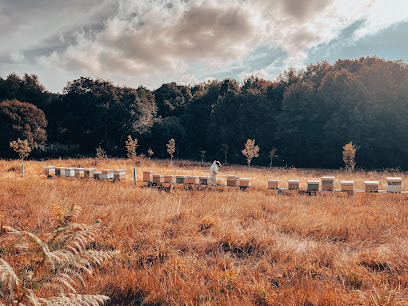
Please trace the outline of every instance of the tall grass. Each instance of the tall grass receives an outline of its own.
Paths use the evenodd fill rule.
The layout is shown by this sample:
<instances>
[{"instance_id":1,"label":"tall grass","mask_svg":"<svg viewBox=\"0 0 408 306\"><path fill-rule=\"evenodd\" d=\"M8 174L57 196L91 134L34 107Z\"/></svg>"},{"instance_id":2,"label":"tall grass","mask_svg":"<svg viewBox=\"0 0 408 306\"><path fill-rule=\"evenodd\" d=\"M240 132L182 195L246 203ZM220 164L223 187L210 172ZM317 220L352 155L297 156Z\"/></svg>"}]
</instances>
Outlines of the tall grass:
<instances>
[{"instance_id":1,"label":"tall grass","mask_svg":"<svg viewBox=\"0 0 408 306\"><path fill-rule=\"evenodd\" d=\"M119 250L120 254L109 263L94 272L94 277L87 280L86 294L101 294L110 296L110 304L185 304L276 305L301 304L306 305L405 304L408 300L408 208L407 195L389 194L323 195L319 196L279 195L267 189L267 179L281 179L281 187L287 187L287 179L301 179L301 187L306 187L307 180L330 174L336 176L335 188L340 188L339 181L345 179L355 179L355 188L364 189L364 180L380 180L380 189L386 189L385 178L395 174L384 172L363 172L347 173L340 171L293 169L267 169L253 168L249 174L246 167L222 167L221 173L253 178L253 188L245 192L228 189L221 191L195 191L176 189L171 193L162 192L152 188L142 188L142 171L150 170L163 174L208 175L208 167L201 168L199 164L181 161L171 168L168 161L144 161L136 168L138 187L133 186L132 167L131 161L114 159L98 162L97 169L112 168L127 170L127 180L119 183L69 178L48 179L41 173L46 165L96 167L93 159L43 161L25 161L25 177L21 178L18 171L7 171L19 167L19 161L0 161L0 219L2 224L31 231L38 235L48 232L53 226L48 213L54 203L68 208L75 204L82 206L83 212L78 222L89 224L101 218L102 236L96 247ZM404 180L408 179L406 173L398 173Z\"/></svg>"}]
</instances>

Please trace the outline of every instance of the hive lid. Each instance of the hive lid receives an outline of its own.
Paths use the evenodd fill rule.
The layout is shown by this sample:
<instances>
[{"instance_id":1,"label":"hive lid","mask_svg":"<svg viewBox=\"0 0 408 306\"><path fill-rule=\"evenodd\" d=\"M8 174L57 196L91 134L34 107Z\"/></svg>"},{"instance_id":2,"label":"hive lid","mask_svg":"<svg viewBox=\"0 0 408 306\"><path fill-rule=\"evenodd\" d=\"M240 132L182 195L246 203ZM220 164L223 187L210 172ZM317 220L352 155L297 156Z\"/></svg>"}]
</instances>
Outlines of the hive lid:
<instances>
[{"instance_id":1,"label":"hive lid","mask_svg":"<svg viewBox=\"0 0 408 306\"><path fill-rule=\"evenodd\" d=\"M341 181L341 184L354 184L354 181L350 181L349 179L348 181L344 180L346 181Z\"/></svg>"},{"instance_id":2,"label":"hive lid","mask_svg":"<svg viewBox=\"0 0 408 306\"><path fill-rule=\"evenodd\" d=\"M366 181L363 183L368 184L379 184L379 182L377 181Z\"/></svg>"},{"instance_id":3,"label":"hive lid","mask_svg":"<svg viewBox=\"0 0 408 306\"><path fill-rule=\"evenodd\" d=\"M320 182L320 180L308 180L307 183L315 184L319 184Z\"/></svg>"},{"instance_id":4,"label":"hive lid","mask_svg":"<svg viewBox=\"0 0 408 306\"><path fill-rule=\"evenodd\" d=\"M240 180L252 180L252 178L240 178Z\"/></svg>"},{"instance_id":5,"label":"hive lid","mask_svg":"<svg viewBox=\"0 0 408 306\"><path fill-rule=\"evenodd\" d=\"M270 182L280 182L280 180L267 180Z\"/></svg>"},{"instance_id":6,"label":"hive lid","mask_svg":"<svg viewBox=\"0 0 408 306\"><path fill-rule=\"evenodd\" d=\"M288 180L288 182L300 182L300 180Z\"/></svg>"},{"instance_id":7,"label":"hive lid","mask_svg":"<svg viewBox=\"0 0 408 306\"><path fill-rule=\"evenodd\" d=\"M320 178L323 180L334 180L335 177L333 176L324 176Z\"/></svg>"},{"instance_id":8,"label":"hive lid","mask_svg":"<svg viewBox=\"0 0 408 306\"><path fill-rule=\"evenodd\" d=\"M387 181L402 181L402 178L400 177L387 177L387 179L386 177Z\"/></svg>"}]
</instances>

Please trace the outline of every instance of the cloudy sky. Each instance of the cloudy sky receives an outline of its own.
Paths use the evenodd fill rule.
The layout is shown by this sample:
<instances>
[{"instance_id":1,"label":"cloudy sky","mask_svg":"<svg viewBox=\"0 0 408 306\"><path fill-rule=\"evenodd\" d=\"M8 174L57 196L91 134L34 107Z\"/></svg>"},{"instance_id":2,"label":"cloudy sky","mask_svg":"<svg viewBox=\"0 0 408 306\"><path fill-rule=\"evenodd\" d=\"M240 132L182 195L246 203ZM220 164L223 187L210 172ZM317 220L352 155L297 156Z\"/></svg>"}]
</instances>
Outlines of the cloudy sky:
<instances>
[{"instance_id":1,"label":"cloudy sky","mask_svg":"<svg viewBox=\"0 0 408 306\"><path fill-rule=\"evenodd\" d=\"M193 84L212 79L236 78L241 81L252 74L271 80L290 66L300 70L308 64L326 60L332 62L339 58L355 58L372 55L388 59L402 59L408 63L408 1L404 0L68 0L0 0L0 76L4 78L10 73L33 73L38 75L41 83L51 92L61 92L67 82L83 76L98 77L110 80L115 84L135 87L142 85L152 89L159 87L162 83L174 81L184 84Z\"/></svg>"}]
</instances>

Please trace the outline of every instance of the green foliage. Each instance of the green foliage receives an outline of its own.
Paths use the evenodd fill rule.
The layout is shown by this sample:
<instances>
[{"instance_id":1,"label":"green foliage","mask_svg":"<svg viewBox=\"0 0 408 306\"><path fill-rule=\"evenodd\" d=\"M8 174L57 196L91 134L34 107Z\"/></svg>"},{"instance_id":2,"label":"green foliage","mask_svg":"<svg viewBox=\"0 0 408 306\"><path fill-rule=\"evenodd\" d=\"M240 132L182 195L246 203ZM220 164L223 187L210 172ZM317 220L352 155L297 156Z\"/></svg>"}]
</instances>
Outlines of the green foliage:
<instances>
[{"instance_id":1,"label":"green foliage","mask_svg":"<svg viewBox=\"0 0 408 306\"><path fill-rule=\"evenodd\" d=\"M97 237L99 221L92 225L79 224L73 222L81 213L80 207L74 205L69 210L54 206L52 212L57 226L42 239L31 232L18 230L8 226L3 226L2 229L6 234L7 239L3 239L3 246L6 251L0 260L0 301L15 305L25 304L40 305L97 305L102 304L109 299L106 295L86 295L77 293L78 289L85 284L84 274L91 275L95 266L100 266L115 255L117 251L96 251L89 248L89 244ZM41 296L46 292L47 296Z\"/></svg>"}]
</instances>

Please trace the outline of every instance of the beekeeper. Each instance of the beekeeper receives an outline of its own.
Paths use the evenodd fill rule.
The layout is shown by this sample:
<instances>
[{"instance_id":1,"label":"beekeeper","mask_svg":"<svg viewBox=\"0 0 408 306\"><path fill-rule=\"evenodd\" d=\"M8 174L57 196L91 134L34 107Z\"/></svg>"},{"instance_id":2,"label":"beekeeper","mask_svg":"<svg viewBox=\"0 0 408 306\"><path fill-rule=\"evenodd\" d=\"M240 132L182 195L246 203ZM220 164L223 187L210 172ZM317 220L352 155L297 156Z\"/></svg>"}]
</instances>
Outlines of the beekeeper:
<instances>
[{"instance_id":1,"label":"beekeeper","mask_svg":"<svg viewBox=\"0 0 408 306\"><path fill-rule=\"evenodd\" d=\"M216 176L219 172L219 168L221 167L221 163L220 162L215 160L211 166L210 169L210 182L213 190L215 189L217 184L216 180Z\"/></svg>"}]
</instances>

